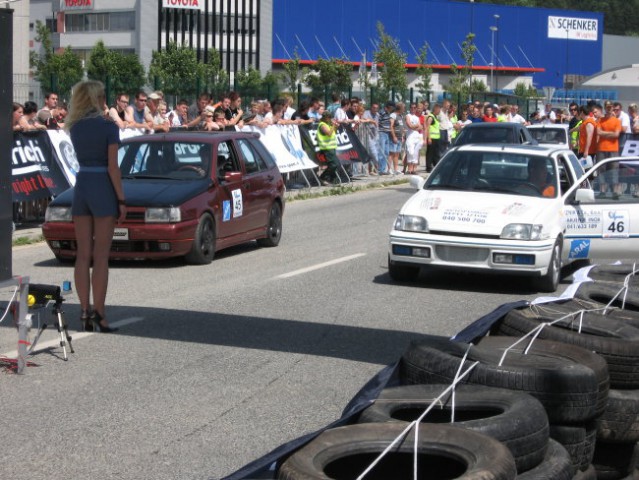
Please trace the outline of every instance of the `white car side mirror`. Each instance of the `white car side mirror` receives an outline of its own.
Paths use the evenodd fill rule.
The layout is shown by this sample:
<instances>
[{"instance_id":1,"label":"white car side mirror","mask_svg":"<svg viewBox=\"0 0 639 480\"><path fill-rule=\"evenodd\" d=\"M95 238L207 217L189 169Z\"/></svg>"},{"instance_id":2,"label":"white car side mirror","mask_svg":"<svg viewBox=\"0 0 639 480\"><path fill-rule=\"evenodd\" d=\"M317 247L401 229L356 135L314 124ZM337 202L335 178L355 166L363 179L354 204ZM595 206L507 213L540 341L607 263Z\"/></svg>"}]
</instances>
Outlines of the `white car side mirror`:
<instances>
[{"instance_id":1,"label":"white car side mirror","mask_svg":"<svg viewBox=\"0 0 639 480\"><path fill-rule=\"evenodd\" d=\"M420 176L416 175L412 175L410 178L409 182L412 187L418 190L422 189L425 182L425 179Z\"/></svg>"},{"instance_id":2,"label":"white car side mirror","mask_svg":"<svg viewBox=\"0 0 639 480\"><path fill-rule=\"evenodd\" d=\"M575 197L575 201L579 203L594 203L595 199L594 192L592 189L582 188L576 189Z\"/></svg>"}]
</instances>

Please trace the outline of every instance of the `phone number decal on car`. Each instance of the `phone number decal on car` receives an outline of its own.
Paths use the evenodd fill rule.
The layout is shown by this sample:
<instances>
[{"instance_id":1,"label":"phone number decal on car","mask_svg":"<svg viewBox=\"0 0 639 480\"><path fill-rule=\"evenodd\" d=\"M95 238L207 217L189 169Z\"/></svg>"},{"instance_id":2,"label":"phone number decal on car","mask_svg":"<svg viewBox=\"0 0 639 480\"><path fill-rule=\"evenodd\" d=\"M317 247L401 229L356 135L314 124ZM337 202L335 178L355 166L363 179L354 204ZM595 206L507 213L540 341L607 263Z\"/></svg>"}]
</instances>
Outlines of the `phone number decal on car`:
<instances>
[{"instance_id":1,"label":"phone number decal on car","mask_svg":"<svg viewBox=\"0 0 639 480\"><path fill-rule=\"evenodd\" d=\"M443 211L442 220L447 221L451 221L469 223L485 223L488 215L487 211L475 210L470 210L462 208L450 208Z\"/></svg>"}]
</instances>

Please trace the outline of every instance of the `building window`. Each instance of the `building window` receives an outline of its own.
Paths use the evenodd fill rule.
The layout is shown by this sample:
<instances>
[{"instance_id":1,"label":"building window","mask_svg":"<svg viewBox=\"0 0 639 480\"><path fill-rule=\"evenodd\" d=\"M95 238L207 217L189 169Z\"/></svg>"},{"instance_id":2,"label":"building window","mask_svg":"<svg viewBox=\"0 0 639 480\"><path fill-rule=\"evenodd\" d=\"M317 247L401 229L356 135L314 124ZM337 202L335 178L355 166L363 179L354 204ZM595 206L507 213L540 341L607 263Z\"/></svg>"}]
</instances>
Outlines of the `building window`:
<instances>
[{"instance_id":1,"label":"building window","mask_svg":"<svg viewBox=\"0 0 639 480\"><path fill-rule=\"evenodd\" d=\"M65 32L110 32L131 31L135 30L135 12L105 12L103 13L91 13L71 14L67 13L65 16Z\"/></svg>"}]
</instances>

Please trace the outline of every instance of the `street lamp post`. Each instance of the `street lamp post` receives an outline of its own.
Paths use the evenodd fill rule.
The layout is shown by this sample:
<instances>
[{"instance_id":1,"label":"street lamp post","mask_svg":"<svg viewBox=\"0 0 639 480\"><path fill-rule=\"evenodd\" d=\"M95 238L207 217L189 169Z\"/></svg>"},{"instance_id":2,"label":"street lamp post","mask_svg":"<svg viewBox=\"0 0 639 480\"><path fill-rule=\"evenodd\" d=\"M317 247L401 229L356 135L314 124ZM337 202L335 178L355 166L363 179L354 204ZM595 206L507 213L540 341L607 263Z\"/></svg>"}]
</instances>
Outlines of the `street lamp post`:
<instances>
[{"instance_id":1,"label":"street lamp post","mask_svg":"<svg viewBox=\"0 0 639 480\"><path fill-rule=\"evenodd\" d=\"M491 91L495 91L494 77L495 57L495 33L499 29L495 26L490 26L491 34L491 56L490 71L490 75Z\"/></svg>"}]
</instances>

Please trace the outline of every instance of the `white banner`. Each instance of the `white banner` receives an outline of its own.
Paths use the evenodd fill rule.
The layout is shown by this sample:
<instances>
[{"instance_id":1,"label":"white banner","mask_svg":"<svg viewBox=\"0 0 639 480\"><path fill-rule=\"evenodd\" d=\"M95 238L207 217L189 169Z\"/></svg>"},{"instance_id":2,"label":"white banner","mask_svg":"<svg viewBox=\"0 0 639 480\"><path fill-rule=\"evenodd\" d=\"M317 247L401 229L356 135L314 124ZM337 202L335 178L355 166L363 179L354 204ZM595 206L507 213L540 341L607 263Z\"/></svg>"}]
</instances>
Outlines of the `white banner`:
<instances>
[{"instance_id":1,"label":"white banner","mask_svg":"<svg viewBox=\"0 0 639 480\"><path fill-rule=\"evenodd\" d=\"M257 127L249 126L242 127L242 131L250 131L260 133L260 139L267 149L273 156L281 173L287 173L300 170L317 168L317 164L310 159L302 147L301 137L299 131L299 127L295 125L283 125L279 126L271 125L265 129L261 129Z\"/></svg>"},{"instance_id":2,"label":"white banner","mask_svg":"<svg viewBox=\"0 0 639 480\"><path fill-rule=\"evenodd\" d=\"M162 4L163 8L176 8L183 9L204 10L204 2L207 0L162 0Z\"/></svg>"},{"instance_id":3,"label":"white banner","mask_svg":"<svg viewBox=\"0 0 639 480\"><path fill-rule=\"evenodd\" d=\"M597 41L598 39L598 19L579 18L569 17L548 16L548 38L555 38L559 39Z\"/></svg>"},{"instance_id":4,"label":"white banner","mask_svg":"<svg viewBox=\"0 0 639 480\"><path fill-rule=\"evenodd\" d=\"M67 180L71 186L75 186L76 176L79 170L79 166L75 152L69 136L65 130L47 130L48 135L59 160L59 163Z\"/></svg>"}]
</instances>

